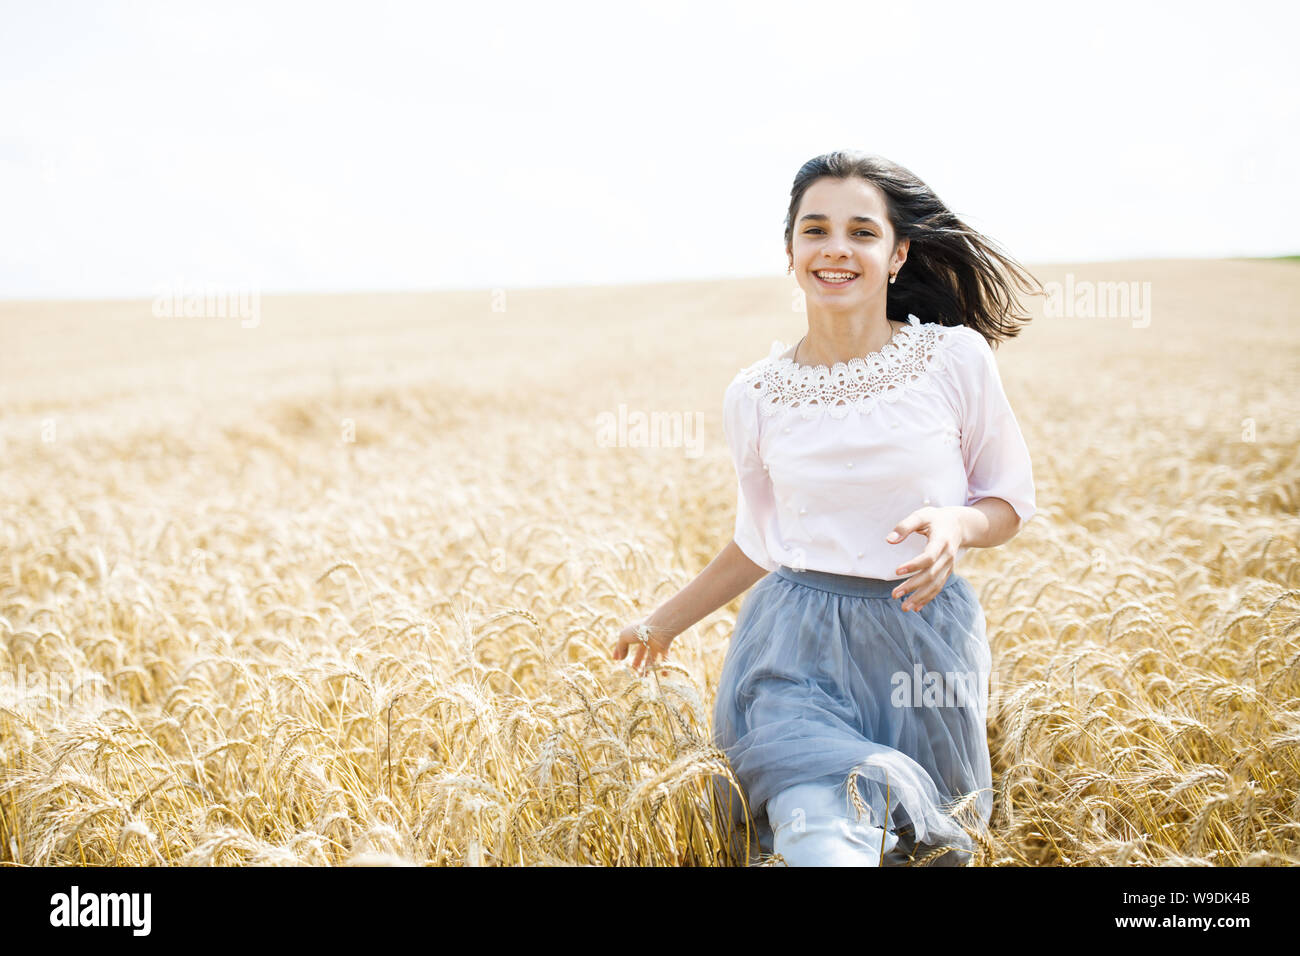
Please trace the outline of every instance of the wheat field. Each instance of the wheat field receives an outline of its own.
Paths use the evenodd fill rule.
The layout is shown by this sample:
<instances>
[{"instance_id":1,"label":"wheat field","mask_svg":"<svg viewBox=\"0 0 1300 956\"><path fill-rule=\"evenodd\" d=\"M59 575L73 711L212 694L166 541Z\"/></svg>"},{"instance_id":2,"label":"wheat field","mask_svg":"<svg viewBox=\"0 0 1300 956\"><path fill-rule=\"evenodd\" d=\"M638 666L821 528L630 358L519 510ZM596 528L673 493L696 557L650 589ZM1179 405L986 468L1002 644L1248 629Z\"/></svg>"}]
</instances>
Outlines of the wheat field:
<instances>
[{"instance_id":1,"label":"wheat field","mask_svg":"<svg viewBox=\"0 0 1300 956\"><path fill-rule=\"evenodd\" d=\"M223 316L156 318L148 301L0 304L0 861L7 865L741 865L708 784L731 771L708 737L713 695L740 598L678 637L663 668L640 677L610 656L616 634L691 580L731 538L736 482L721 428L722 392L737 370L806 331L790 277L589 288L263 297L255 328ZM1025 300L1035 320L996 354L1034 461L1040 514L1004 547L967 553L960 569L981 594L993 658L988 734L994 767L994 817L972 865L1271 865L1300 863L1300 265L1284 261L1132 261L1030 267L1045 282L1149 282L1150 319L1050 314L1043 298ZM600 423L658 412L685 425L658 448Z\"/></svg>"}]
</instances>

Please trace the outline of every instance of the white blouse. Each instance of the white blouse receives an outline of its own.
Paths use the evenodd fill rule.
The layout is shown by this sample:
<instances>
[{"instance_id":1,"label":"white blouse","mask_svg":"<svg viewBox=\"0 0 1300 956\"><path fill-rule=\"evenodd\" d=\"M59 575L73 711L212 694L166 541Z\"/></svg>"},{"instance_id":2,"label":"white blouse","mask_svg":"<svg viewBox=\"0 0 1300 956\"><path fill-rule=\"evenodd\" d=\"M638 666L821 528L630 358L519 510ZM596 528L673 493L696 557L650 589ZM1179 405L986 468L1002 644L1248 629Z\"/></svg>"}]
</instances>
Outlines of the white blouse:
<instances>
[{"instance_id":1,"label":"white blouse","mask_svg":"<svg viewBox=\"0 0 1300 956\"><path fill-rule=\"evenodd\" d=\"M1003 499L1027 522L1037 510L1028 448L1004 392L992 350L981 334L968 327L922 323L913 315L881 351L828 366L802 366L781 355L789 346L776 340L768 357L741 370L725 390L724 427L738 477L735 542L752 561L772 572L778 565L896 581L898 566L922 553L929 539L915 532L896 545L884 540L898 522L921 506L969 505L988 496Z\"/></svg>"}]
</instances>

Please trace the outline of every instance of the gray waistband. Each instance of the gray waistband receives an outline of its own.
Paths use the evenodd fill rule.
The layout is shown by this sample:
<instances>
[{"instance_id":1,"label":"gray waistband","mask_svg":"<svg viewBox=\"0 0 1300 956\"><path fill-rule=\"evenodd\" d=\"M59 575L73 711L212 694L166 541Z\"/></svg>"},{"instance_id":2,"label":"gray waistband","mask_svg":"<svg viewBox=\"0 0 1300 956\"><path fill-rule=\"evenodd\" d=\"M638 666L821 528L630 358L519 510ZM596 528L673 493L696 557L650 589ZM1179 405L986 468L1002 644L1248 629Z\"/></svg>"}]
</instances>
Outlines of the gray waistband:
<instances>
[{"instance_id":1,"label":"gray waistband","mask_svg":"<svg viewBox=\"0 0 1300 956\"><path fill-rule=\"evenodd\" d=\"M889 580L840 574L815 570L797 570L779 564L774 573L793 583L800 584L817 589L848 596L890 598L892 590L908 578L902 578ZM956 574L950 574L945 584L945 588L956 580Z\"/></svg>"}]
</instances>

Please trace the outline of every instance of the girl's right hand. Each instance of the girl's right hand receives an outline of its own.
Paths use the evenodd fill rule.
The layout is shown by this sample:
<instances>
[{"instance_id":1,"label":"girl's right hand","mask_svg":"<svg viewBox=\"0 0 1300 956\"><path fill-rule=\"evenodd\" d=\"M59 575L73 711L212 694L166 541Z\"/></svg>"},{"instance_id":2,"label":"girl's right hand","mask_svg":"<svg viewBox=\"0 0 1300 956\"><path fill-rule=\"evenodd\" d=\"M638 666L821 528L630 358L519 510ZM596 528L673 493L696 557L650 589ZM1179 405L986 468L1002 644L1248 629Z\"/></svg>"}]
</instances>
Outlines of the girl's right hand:
<instances>
[{"instance_id":1,"label":"girl's right hand","mask_svg":"<svg viewBox=\"0 0 1300 956\"><path fill-rule=\"evenodd\" d=\"M656 660L665 657L674 637L667 634L665 629L647 625L643 621L629 625L620 632L612 656L614 660L624 660L630 647L635 647L633 667L641 675L652 669Z\"/></svg>"}]
</instances>

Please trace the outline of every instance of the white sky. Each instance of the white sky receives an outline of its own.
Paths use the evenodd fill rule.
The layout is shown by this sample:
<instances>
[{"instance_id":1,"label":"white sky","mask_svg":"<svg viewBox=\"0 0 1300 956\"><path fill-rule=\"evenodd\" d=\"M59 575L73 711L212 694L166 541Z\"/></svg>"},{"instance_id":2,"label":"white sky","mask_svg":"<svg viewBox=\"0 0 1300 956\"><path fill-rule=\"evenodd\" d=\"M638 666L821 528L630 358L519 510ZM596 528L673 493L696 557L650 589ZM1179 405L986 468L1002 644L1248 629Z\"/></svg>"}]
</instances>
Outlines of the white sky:
<instances>
[{"instance_id":1,"label":"white sky","mask_svg":"<svg viewBox=\"0 0 1300 956\"><path fill-rule=\"evenodd\" d=\"M1295 4L1287 3L1049 3L902 2L829 4L738 2L398 4L373 3L64 3L0 1L0 298L148 296L164 285L213 283L269 292L536 286L784 274L782 227L792 177L806 159L835 148L866 148L910 167L957 212L1026 263L1159 257L1300 253L1296 164L1300 106Z\"/></svg>"}]
</instances>

